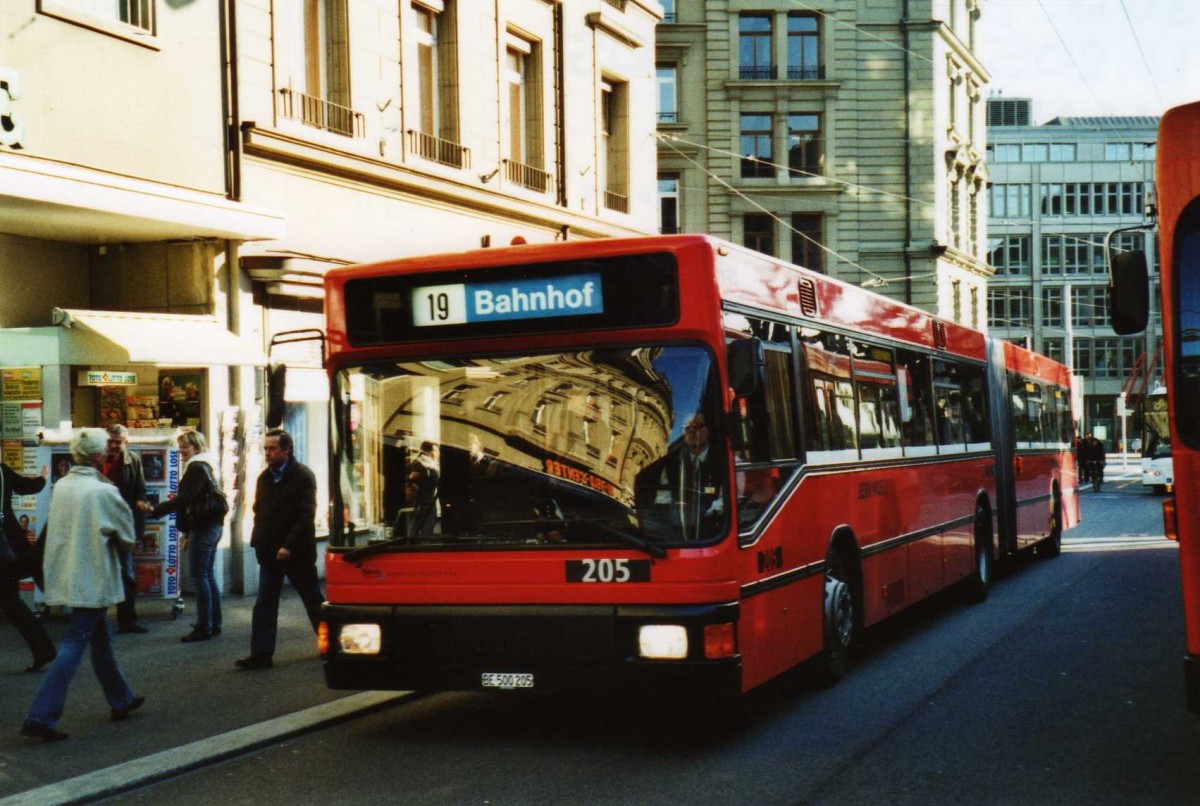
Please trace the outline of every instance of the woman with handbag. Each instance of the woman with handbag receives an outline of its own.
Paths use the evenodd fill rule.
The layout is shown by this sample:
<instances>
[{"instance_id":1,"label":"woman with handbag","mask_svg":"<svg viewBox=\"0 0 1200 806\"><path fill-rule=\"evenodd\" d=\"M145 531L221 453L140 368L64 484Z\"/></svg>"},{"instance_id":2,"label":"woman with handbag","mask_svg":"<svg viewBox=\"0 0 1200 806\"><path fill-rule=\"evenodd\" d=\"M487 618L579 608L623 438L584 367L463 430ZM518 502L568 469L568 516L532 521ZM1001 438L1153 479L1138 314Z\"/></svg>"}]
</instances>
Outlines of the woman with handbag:
<instances>
[{"instance_id":1,"label":"woman with handbag","mask_svg":"<svg viewBox=\"0 0 1200 806\"><path fill-rule=\"evenodd\" d=\"M147 504L140 506L155 519L175 512L177 529L186 533L183 546L188 552L189 567L197 598L197 621L190 632L181 638L183 642L204 641L221 634L222 625L221 598L214 571L217 548L223 529L223 524L228 505L217 481L217 458L208 452L205 437L199 431L185 430L175 435L179 451L185 463L177 495L155 506Z\"/></svg>"}]
</instances>

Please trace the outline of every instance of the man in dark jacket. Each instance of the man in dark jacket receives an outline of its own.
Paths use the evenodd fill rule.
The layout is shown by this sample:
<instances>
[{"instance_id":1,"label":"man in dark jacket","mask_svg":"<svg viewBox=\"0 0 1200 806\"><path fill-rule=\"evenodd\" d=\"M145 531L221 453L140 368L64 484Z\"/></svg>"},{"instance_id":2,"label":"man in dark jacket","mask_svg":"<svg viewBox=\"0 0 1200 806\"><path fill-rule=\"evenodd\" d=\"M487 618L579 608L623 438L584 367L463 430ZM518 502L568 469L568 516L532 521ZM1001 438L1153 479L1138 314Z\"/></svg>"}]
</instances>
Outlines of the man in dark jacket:
<instances>
[{"instance_id":1,"label":"man in dark jacket","mask_svg":"<svg viewBox=\"0 0 1200 806\"><path fill-rule=\"evenodd\" d=\"M146 512L138 505L146 500L146 488L142 464L138 455L128 450L128 430L123 424L115 424L108 427L104 470L104 475L116 484L122 498L130 508L133 516L135 541L140 542L145 534ZM132 552L126 551L120 557L125 600L116 606L117 633L142 634L149 632L146 628L138 625L136 609L137 583Z\"/></svg>"},{"instance_id":2,"label":"man in dark jacket","mask_svg":"<svg viewBox=\"0 0 1200 806\"><path fill-rule=\"evenodd\" d=\"M240 669L262 669L271 667L276 640L279 601L285 576L301 597L314 631L318 626L320 607L324 598L320 588L316 566L315 522L316 508L316 480L312 471L294 458L292 437L283 429L273 429L267 432L264 442L264 453L267 467L257 479L251 542L260 566L258 592L252 618L251 654L235 662Z\"/></svg>"},{"instance_id":3,"label":"man in dark jacket","mask_svg":"<svg viewBox=\"0 0 1200 806\"><path fill-rule=\"evenodd\" d=\"M41 491L47 482L45 476L33 477L21 476L4 464L0 464L0 498L2 502L3 536L0 540L0 610L17 629L33 653L33 661L25 670L29 672L37 671L56 657L54 644L28 607L20 598L19 579L25 573L20 571L18 561L32 550L24 530L17 520L12 507L12 495L33 495Z\"/></svg>"}]
</instances>

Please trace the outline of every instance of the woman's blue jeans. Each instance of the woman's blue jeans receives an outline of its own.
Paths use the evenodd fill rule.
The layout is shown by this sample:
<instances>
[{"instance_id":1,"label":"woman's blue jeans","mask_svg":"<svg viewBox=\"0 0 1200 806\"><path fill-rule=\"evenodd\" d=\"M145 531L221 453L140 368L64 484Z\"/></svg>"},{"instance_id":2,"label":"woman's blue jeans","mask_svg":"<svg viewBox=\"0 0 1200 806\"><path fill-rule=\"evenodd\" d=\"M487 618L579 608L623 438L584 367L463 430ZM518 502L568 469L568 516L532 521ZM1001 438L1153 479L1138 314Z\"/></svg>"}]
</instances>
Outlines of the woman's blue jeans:
<instances>
[{"instance_id":1,"label":"woman's blue jeans","mask_svg":"<svg viewBox=\"0 0 1200 806\"><path fill-rule=\"evenodd\" d=\"M92 665L110 707L116 709L128 707L135 696L118 665L114 654L106 608L76 608L72 609L70 624L57 655L40 686L27 716L27 722L52 729L56 728L65 706L69 686L82 660L84 649L90 644Z\"/></svg>"},{"instance_id":2,"label":"woman's blue jeans","mask_svg":"<svg viewBox=\"0 0 1200 806\"><path fill-rule=\"evenodd\" d=\"M221 597L214 571L217 548L222 532L222 524L218 523L212 526L194 530L188 535L189 569L196 596L197 617L196 628L203 632L211 632L222 628Z\"/></svg>"}]
</instances>

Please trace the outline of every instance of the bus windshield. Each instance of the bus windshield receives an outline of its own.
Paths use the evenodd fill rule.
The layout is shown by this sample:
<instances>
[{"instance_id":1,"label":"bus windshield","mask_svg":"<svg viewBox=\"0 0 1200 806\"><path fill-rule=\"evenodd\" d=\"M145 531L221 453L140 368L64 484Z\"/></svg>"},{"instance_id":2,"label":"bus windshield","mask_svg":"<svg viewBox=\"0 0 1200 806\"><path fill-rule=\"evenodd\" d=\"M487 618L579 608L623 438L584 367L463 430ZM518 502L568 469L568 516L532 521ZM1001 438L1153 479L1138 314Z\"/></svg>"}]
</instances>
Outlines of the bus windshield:
<instances>
[{"instance_id":1,"label":"bus windshield","mask_svg":"<svg viewBox=\"0 0 1200 806\"><path fill-rule=\"evenodd\" d=\"M1151 459L1170 458L1171 454L1170 430L1167 405L1167 398L1165 392L1147 396L1143 410L1143 431L1142 454L1143 458Z\"/></svg>"},{"instance_id":2,"label":"bus windshield","mask_svg":"<svg viewBox=\"0 0 1200 806\"><path fill-rule=\"evenodd\" d=\"M632 546L662 557L664 546L717 540L728 531L725 440L719 436L721 421L714 360L703 346L680 345L591 349L566 352L377 363L340 369L335 378L334 514L331 546L373 550L464 550L583 546Z\"/></svg>"}]
</instances>

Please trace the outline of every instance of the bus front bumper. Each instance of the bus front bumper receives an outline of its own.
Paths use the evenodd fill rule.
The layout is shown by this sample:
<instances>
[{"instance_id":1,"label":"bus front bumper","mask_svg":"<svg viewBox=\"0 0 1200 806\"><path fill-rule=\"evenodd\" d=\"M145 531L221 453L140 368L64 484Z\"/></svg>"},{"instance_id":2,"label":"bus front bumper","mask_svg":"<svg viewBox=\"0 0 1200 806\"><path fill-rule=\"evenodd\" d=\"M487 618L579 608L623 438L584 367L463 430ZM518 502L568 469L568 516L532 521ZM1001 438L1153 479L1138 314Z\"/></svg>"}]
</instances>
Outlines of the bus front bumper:
<instances>
[{"instance_id":1,"label":"bus front bumper","mask_svg":"<svg viewBox=\"0 0 1200 806\"><path fill-rule=\"evenodd\" d=\"M600 690L735 695L741 692L741 660L732 639L720 657L706 657L706 626L736 636L737 604L618 606L610 605L462 606L370 606L325 604L321 617L328 635L328 651L322 656L327 684L333 689L442 691L462 690L591 691ZM670 625L687 635L685 655L671 659L649 659L639 655L639 636L646 625ZM357 632L379 637L363 647L342 639L343 629L348 636Z\"/></svg>"}]
</instances>

